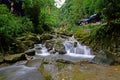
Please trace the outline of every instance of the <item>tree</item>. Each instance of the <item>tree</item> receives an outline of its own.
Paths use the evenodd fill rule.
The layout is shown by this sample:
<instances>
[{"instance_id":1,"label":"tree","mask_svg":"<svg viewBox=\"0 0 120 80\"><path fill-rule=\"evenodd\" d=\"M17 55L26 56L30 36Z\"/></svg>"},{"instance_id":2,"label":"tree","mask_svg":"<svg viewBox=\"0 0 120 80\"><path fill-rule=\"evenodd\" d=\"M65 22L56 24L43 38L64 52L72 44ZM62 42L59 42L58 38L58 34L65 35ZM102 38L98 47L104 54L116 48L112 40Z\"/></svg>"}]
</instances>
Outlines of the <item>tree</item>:
<instances>
[{"instance_id":1,"label":"tree","mask_svg":"<svg viewBox=\"0 0 120 80\"><path fill-rule=\"evenodd\" d=\"M33 23L34 25L34 29L35 31L33 32L38 33L43 33L45 31L50 31L51 30L50 26L51 28L51 21L50 23L51 19L51 15L52 17L51 13L51 9L52 9L54 4L53 1L54 0L25 0L24 3L24 7L25 15L29 17Z\"/></svg>"},{"instance_id":2,"label":"tree","mask_svg":"<svg viewBox=\"0 0 120 80\"><path fill-rule=\"evenodd\" d=\"M61 12L61 18L62 16L61 21L65 21L69 23L67 24L71 24L73 27L75 23L79 20L87 17L97 12L96 11L95 8L96 10L95 4L97 3L93 0L66 0L66 2L64 6L62 7Z\"/></svg>"},{"instance_id":3,"label":"tree","mask_svg":"<svg viewBox=\"0 0 120 80\"><path fill-rule=\"evenodd\" d=\"M117 22L118 23L120 19L120 11L119 13L120 5L120 0L97 0L96 6L97 4L97 9L102 12L104 16L108 23L109 25L112 21L112 23L116 23Z\"/></svg>"},{"instance_id":4,"label":"tree","mask_svg":"<svg viewBox=\"0 0 120 80\"><path fill-rule=\"evenodd\" d=\"M33 28L32 22L27 18L25 17L20 18L22 17L17 17L13 15L13 14L9 12L8 7L7 9L6 5L0 5L0 52L7 51L11 49L11 46L15 45L12 43L15 43L15 38L28 31L31 32L32 32Z\"/></svg>"}]
</instances>

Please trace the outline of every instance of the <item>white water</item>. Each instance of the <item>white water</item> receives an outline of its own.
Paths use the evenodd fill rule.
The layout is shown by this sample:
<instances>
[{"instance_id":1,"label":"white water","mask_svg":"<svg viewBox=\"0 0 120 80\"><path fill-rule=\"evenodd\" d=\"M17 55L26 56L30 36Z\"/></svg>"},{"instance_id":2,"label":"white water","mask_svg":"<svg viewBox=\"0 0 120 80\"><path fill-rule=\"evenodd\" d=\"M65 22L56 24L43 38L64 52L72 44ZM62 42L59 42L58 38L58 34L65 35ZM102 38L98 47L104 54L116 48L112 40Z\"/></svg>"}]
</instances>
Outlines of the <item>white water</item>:
<instances>
[{"instance_id":1,"label":"white water","mask_svg":"<svg viewBox=\"0 0 120 80\"><path fill-rule=\"evenodd\" d=\"M34 46L35 50L35 54L38 55L42 56L46 56L50 55L50 54L45 46L41 44L35 44Z\"/></svg>"},{"instance_id":2,"label":"white water","mask_svg":"<svg viewBox=\"0 0 120 80\"><path fill-rule=\"evenodd\" d=\"M65 55L71 56L74 57L89 58L94 58L94 55L91 55L91 49L88 47L84 45L81 45L74 37L73 35L72 37L71 37L68 39L63 43L65 47L67 53Z\"/></svg>"},{"instance_id":3,"label":"white water","mask_svg":"<svg viewBox=\"0 0 120 80\"><path fill-rule=\"evenodd\" d=\"M67 53L64 55L63 56L73 57L78 58L90 58L90 59L94 58L94 55L91 54L91 49L88 47L84 45L81 45L74 37L73 35L72 37L70 37L63 42L63 44L65 47L65 49ZM41 44L35 44L34 46L36 53L34 54L41 56L49 56L50 54L45 46ZM56 54L55 54L52 56L56 56ZM58 53L57 55L59 55Z\"/></svg>"}]
</instances>

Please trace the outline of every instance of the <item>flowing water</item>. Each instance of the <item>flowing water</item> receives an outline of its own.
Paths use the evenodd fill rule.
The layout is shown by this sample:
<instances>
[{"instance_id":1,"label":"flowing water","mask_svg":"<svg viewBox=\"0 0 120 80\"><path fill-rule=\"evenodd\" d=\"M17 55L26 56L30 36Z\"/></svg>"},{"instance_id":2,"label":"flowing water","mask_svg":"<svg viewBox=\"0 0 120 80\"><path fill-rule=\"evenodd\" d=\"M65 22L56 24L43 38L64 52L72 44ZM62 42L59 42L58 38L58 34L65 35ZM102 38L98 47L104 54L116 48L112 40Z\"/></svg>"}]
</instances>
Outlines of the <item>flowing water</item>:
<instances>
[{"instance_id":1,"label":"flowing water","mask_svg":"<svg viewBox=\"0 0 120 80\"><path fill-rule=\"evenodd\" d=\"M34 46L35 50L35 54L39 56L46 56L50 55L50 54L45 46L41 44L35 44Z\"/></svg>"},{"instance_id":2,"label":"flowing water","mask_svg":"<svg viewBox=\"0 0 120 80\"><path fill-rule=\"evenodd\" d=\"M91 54L91 49L88 47L84 45L81 45L74 37L73 35L72 37L71 37L65 41L63 42L65 43L63 43L67 52L67 54L66 55L74 57L85 58L92 58L90 59L94 58L94 55Z\"/></svg>"},{"instance_id":3,"label":"flowing water","mask_svg":"<svg viewBox=\"0 0 120 80\"><path fill-rule=\"evenodd\" d=\"M0 80L44 80L43 76L41 74L36 67L28 67L22 64L17 65L19 64L16 65L15 63L14 65L1 68L0 69Z\"/></svg>"},{"instance_id":4,"label":"flowing water","mask_svg":"<svg viewBox=\"0 0 120 80\"><path fill-rule=\"evenodd\" d=\"M35 54L37 54L31 60L25 61L18 63L16 63L10 66L0 68L0 80L118 80L120 79L120 66L106 66L94 64L86 63L86 61L80 62L82 60L88 60L88 61L93 59L94 57L94 55L92 55L92 52L90 48L84 45L81 45L73 36L63 41L63 44L65 48L66 52L64 55L60 55L57 51L55 54L50 54L46 47L42 44L35 44L33 49L26 51L27 52L32 51L30 50L35 50ZM61 58L64 62L66 60L68 61L75 62L74 64L72 63L65 63L55 61L57 60L61 60ZM51 78L52 76L52 79Z\"/></svg>"},{"instance_id":5,"label":"flowing water","mask_svg":"<svg viewBox=\"0 0 120 80\"><path fill-rule=\"evenodd\" d=\"M57 51L56 54L50 54L45 46L41 44L36 44L34 45L34 49L31 50L35 50L35 59L27 61L27 64L26 62L17 64L13 64L13 65L1 68L0 69L0 80L44 80L43 76L41 74L38 70L38 69L41 64L39 64L43 61L41 60L46 58L48 61L50 63L53 63L55 60L60 59L71 61L80 61L82 59L91 60L94 56L95 55L91 55L91 49L86 46L82 45L75 39L73 38L75 37L70 37L70 38L65 40L64 42L63 40L63 44L65 47L66 53L63 55L59 55L59 54ZM48 65L49 68L47 68L48 69L50 68L50 65L50 64ZM28 52L30 51L29 49Z\"/></svg>"},{"instance_id":6,"label":"flowing water","mask_svg":"<svg viewBox=\"0 0 120 80\"><path fill-rule=\"evenodd\" d=\"M35 46L36 55L40 57L48 57L46 58L51 57L57 59L62 59L72 61L88 60L92 60L94 58L94 54L93 56L92 53L90 52L92 52L90 48L84 45L81 45L74 37L73 35L72 37L70 37L64 41L63 40L63 44L65 47L66 53L63 55L59 55L59 54L57 51L56 54L50 54L45 46L41 44L35 44L34 48Z\"/></svg>"}]
</instances>

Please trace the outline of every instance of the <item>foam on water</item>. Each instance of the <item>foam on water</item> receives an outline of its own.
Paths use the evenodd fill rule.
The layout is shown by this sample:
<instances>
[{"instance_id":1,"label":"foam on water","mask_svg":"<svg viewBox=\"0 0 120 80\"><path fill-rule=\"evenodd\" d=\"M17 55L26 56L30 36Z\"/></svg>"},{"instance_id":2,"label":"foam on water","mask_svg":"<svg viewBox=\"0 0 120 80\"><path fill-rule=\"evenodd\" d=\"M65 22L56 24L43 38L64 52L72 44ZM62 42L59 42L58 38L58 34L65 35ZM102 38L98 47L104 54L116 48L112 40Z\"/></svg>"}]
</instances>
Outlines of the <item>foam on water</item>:
<instances>
[{"instance_id":1,"label":"foam on water","mask_svg":"<svg viewBox=\"0 0 120 80\"><path fill-rule=\"evenodd\" d=\"M70 37L63 42L63 44L65 47L66 52L65 56L69 56L67 57L71 56L69 57L83 58L90 58L90 59L94 58L94 55L91 54L91 49L87 46L80 44L74 37L73 35L72 37ZM35 54L39 56L49 56L50 54L45 46L41 44L35 44L34 46L35 50ZM54 57L54 55L57 56L60 54L57 52L56 51L57 55L56 54L52 54Z\"/></svg>"},{"instance_id":2,"label":"foam on water","mask_svg":"<svg viewBox=\"0 0 120 80\"><path fill-rule=\"evenodd\" d=\"M74 57L87 58L94 58L94 55L91 54L91 49L88 47L84 45L81 45L74 37L73 35L72 37L71 37L65 41L63 43L65 47L67 53L65 55Z\"/></svg>"},{"instance_id":3,"label":"foam on water","mask_svg":"<svg viewBox=\"0 0 120 80\"><path fill-rule=\"evenodd\" d=\"M35 54L41 56L49 56L50 54L45 46L41 44L36 44L34 45L35 49Z\"/></svg>"}]
</instances>

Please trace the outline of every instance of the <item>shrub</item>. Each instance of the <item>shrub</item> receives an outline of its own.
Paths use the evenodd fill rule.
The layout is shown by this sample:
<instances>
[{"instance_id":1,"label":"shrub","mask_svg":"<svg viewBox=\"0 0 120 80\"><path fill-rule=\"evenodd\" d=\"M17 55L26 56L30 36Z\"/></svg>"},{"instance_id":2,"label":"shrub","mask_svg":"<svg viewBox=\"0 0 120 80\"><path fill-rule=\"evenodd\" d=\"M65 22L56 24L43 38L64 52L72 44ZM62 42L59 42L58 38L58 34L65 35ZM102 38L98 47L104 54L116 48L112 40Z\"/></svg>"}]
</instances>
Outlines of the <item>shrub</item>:
<instances>
[{"instance_id":1,"label":"shrub","mask_svg":"<svg viewBox=\"0 0 120 80\"><path fill-rule=\"evenodd\" d=\"M32 23L28 18L24 17L17 17L10 13L6 6L4 5L0 5L0 43L1 41L0 46L1 47L0 51L3 50L1 51L6 50L11 50L13 45L15 48L14 42L15 44L15 39L16 37L21 35L21 34L26 32L27 31L33 31L33 28Z\"/></svg>"}]
</instances>

